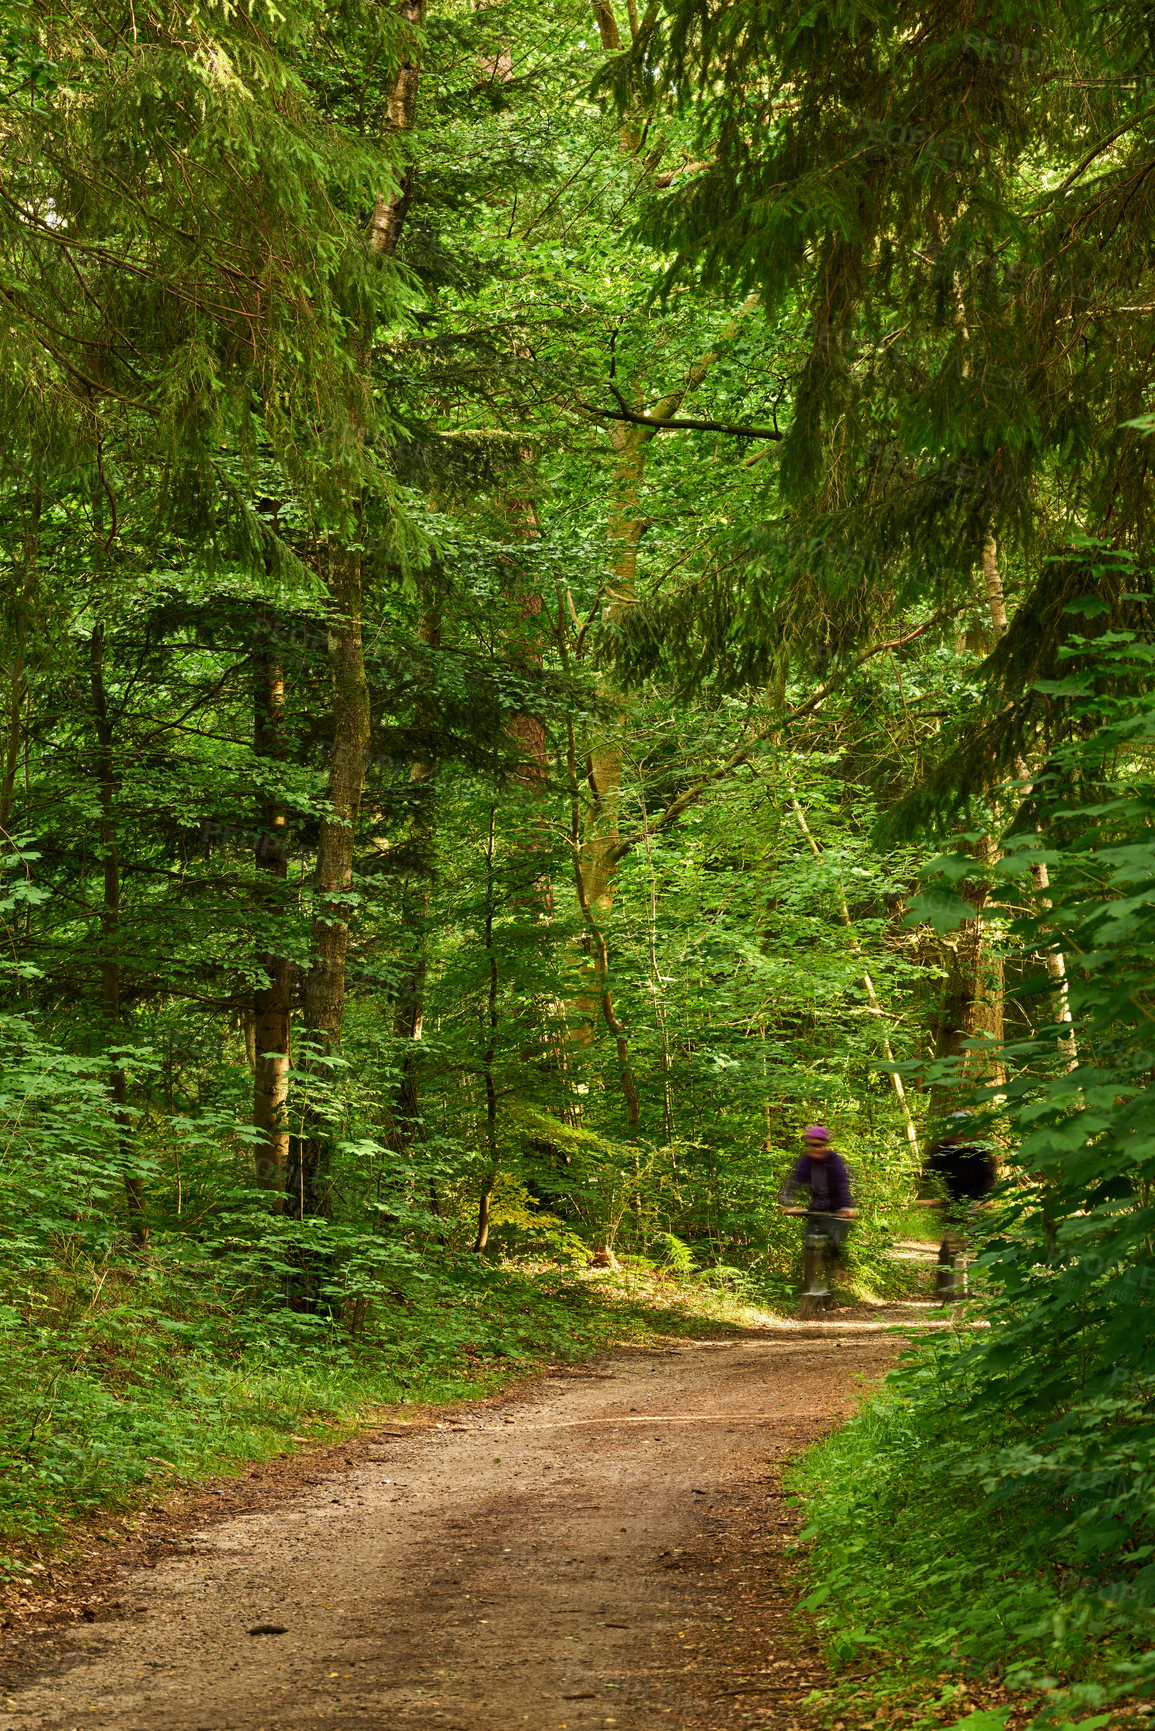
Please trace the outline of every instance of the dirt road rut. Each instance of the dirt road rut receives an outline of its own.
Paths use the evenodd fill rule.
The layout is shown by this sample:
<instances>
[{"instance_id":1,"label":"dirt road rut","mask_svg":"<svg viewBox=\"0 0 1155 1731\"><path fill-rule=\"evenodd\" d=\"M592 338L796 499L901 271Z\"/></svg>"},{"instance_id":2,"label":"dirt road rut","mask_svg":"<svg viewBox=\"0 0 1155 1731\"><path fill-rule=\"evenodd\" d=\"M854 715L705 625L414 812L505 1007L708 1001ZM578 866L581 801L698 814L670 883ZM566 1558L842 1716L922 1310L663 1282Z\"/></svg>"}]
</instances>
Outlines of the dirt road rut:
<instances>
[{"instance_id":1,"label":"dirt road rut","mask_svg":"<svg viewBox=\"0 0 1155 1731\"><path fill-rule=\"evenodd\" d=\"M777 1480L783 1459L844 1414L893 1357L894 1342L877 1319L627 1352L582 1371L542 1379L512 1403L482 1403L414 1436L372 1435L358 1460L288 1501L193 1531L159 1566L124 1574L109 1620L72 1626L52 1653L24 1650L24 1674L7 1678L0 1722L5 1731L158 1731L289 1731L322 1723L345 1731L413 1727L450 1731L585 1731L589 1727L788 1725L819 1672L799 1647L779 1578L779 1549L793 1522Z\"/></svg>"}]
</instances>

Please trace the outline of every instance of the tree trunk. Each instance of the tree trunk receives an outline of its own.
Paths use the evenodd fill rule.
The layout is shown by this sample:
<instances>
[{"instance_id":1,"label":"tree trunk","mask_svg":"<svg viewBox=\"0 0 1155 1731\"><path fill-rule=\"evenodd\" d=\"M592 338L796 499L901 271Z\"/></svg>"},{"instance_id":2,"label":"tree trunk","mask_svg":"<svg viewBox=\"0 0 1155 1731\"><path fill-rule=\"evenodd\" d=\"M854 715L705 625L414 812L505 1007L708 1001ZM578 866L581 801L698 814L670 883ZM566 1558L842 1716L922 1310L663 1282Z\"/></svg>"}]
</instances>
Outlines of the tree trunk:
<instances>
[{"instance_id":1,"label":"tree trunk","mask_svg":"<svg viewBox=\"0 0 1155 1731\"><path fill-rule=\"evenodd\" d=\"M532 795L542 796L547 792L549 757L546 730L539 717L524 711L512 716L506 730L517 751L517 761L513 774L518 785ZM542 668L544 647L541 627L543 602L540 592L528 587L518 589L516 570L512 568L509 591L517 609L518 624L508 631L506 640L510 652L522 665L538 670ZM536 539L539 529L533 497L507 491L502 495L501 504L511 541ZM538 885L545 911L552 909L552 889L547 875ZM542 812L535 821L537 827L548 829L548 815ZM516 567L516 560L511 556L501 561L509 568ZM532 452L522 451L523 464L528 465L532 459Z\"/></svg>"},{"instance_id":2,"label":"tree trunk","mask_svg":"<svg viewBox=\"0 0 1155 1731\"><path fill-rule=\"evenodd\" d=\"M14 661L9 683L9 698L7 708L3 782L0 792L0 851L7 852L11 842L11 817L22 732L21 719L25 693L25 635L23 609L18 612Z\"/></svg>"},{"instance_id":3,"label":"tree trunk","mask_svg":"<svg viewBox=\"0 0 1155 1731\"><path fill-rule=\"evenodd\" d=\"M300 1128L289 1136L286 1175L287 1208L296 1218L325 1217L331 1212L330 1160L331 1136L309 1087L329 1080L342 1035L356 826L370 751L370 699L363 655L360 551L330 542L322 553L322 569L331 611L328 639L333 708L333 743L328 792L330 811L321 824L315 879L311 966L303 987L303 1050L299 1067L304 1085ZM415 118L420 74L419 42L413 35L397 72L387 105L387 132L410 132ZM395 252L411 200L411 175L406 169L400 189L377 198L367 237L372 251L388 256ZM367 376L372 356L373 331L357 331L352 346L356 363ZM424 0L401 0L398 9L402 22L415 32L424 22ZM311 1271L306 1268L303 1304L315 1301Z\"/></svg>"},{"instance_id":4,"label":"tree trunk","mask_svg":"<svg viewBox=\"0 0 1155 1731\"><path fill-rule=\"evenodd\" d=\"M624 46L612 0L592 0L592 8L603 50L608 55L619 54ZM622 156L635 156L641 147L645 132L643 118L633 100L620 115L618 125L618 149ZM631 35L636 37L638 29L634 0L630 0L629 12Z\"/></svg>"},{"instance_id":5,"label":"tree trunk","mask_svg":"<svg viewBox=\"0 0 1155 1731\"><path fill-rule=\"evenodd\" d=\"M642 805L643 841L650 882L648 913L648 954L651 992L653 996L654 1011L662 1041L660 1060L663 1094L663 1132L667 1146L674 1138L672 1069L667 1019L662 999L663 985L658 961L657 944L658 918L658 892L648 831L648 815L643 796Z\"/></svg>"},{"instance_id":6,"label":"tree trunk","mask_svg":"<svg viewBox=\"0 0 1155 1731\"><path fill-rule=\"evenodd\" d=\"M1044 953L1044 964L1055 989L1058 1022L1068 1025L1070 1032L1060 1037L1059 1048L1073 1065L1077 1060L1077 1048L1072 1024L1064 954L1057 946L1050 946ZM1004 594L997 559L997 545L992 531L988 531L983 545L983 570L992 630L996 641L1006 634L1008 624ZM1040 908L1050 908L1048 870L1045 863L1038 863L1030 868L1032 883ZM1029 794L1032 780L1029 766L1020 757L1015 763L1016 775L1025 786L1020 790L1023 798Z\"/></svg>"},{"instance_id":7,"label":"tree trunk","mask_svg":"<svg viewBox=\"0 0 1155 1731\"><path fill-rule=\"evenodd\" d=\"M520 713L512 716L507 730L518 751L518 761L514 771L515 778L519 785L529 792L539 795L546 793L549 762L546 729L538 717L528 713ZM529 592L522 596L520 606L522 628L510 645L521 651L521 658L526 665L541 669L543 657L539 622L543 608L541 594Z\"/></svg>"},{"instance_id":8,"label":"tree trunk","mask_svg":"<svg viewBox=\"0 0 1155 1731\"><path fill-rule=\"evenodd\" d=\"M629 1056L628 1037L615 1012L612 999L607 945L597 912L589 900L582 868L580 840L581 811L576 772L576 750L573 725L568 726L571 793L571 843L577 899L586 929L585 937L586 951L592 962L597 1002L605 1025L616 1047L621 1085L627 1112L627 1122L631 1132L636 1131L640 1121L640 1102Z\"/></svg>"},{"instance_id":9,"label":"tree trunk","mask_svg":"<svg viewBox=\"0 0 1155 1731\"><path fill-rule=\"evenodd\" d=\"M23 569L20 589L14 598L14 642L9 684L3 759L3 780L0 789L0 858L7 854L11 846L12 816L20 751L24 738L22 716L28 691L27 660L29 629L37 579L40 527L43 498L41 489L36 487L24 521Z\"/></svg>"},{"instance_id":10,"label":"tree trunk","mask_svg":"<svg viewBox=\"0 0 1155 1731\"><path fill-rule=\"evenodd\" d=\"M315 1084L324 1085L332 1075L331 1059L339 1052L342 1034L356 826L370 747L370 701L363 659L360 555L355 551L331 546L326 552L324 573L332 612L328 634L333 708L333 742L328 789L329 813L321 823L314 887L312 964L304 982L302 1052L298 1066L304 1086L300 1129L289 1136L286 1189L288 1210L299 1220L331 1213L330 1168L331 1134L316 1106Z\"/></svg>"},{"instance_id":11,"label":"tree trunk","mask_svg":"<svg viewBox=\"0 0 1155 1731\"><path fill-rule=\"evenodd\" d=\"M254 992L253 1012L254 1080L253 1110L255 1175L258 1183L269 1192L279 1209L285 1189L289 1137L287 1111L291 1043L292 966L288 958L273 949L259 958L267 983ZM280 764L285 756L285 695L283 657L276 634L276 615L268 608L258 613L253 663L254 697L254 748L258 757ZM255 850L256 868L268 881L257 893L259 915L273 921L283 912L288 862L287 814L266 787L258 797L258 837Z\"/></svg>"},{"instance_id":12,"label":"tree trunk","mask_svg":"<svg viewBox=\"0 0 1155 1731\"><path fill-rule=\"evenodd\" d=\"M21 720L26 693L26 663L28 616L35 546L31 545L26 549L25 576L22 591L16 598L13 658L10 676L6 720L2 787L0 791L0 855L7 852L11 844L11 829L16 777L23 731Z\"/></svg>"},{"instance_id":13,"label":"tree trunk","mask_svg":"<svg viewBox=\"0 0 1155 1731\"><path fill-rule=\"evenodd\" d=\"M408 868L402 894L402 917L405 931L411 936L413 950L398 987L394 1006L393 1029L395 1039L403 1042L400 1076L385 1140L396 1155L403 1156L417 1134L420 1120L419 1049L423 1028L427 962L428 921L434 869L436 794L436 768L431 750L427 748L412 762L409 779L411 813L405 846ZM441 619L436 613L422 622L420 636L431 649L441 646ZM418 705L419 728L432 727L435 718L425 707Z\"/></svg>"},{"instance_id":14,"label":"tree trunk","mask_svg":"<svg viewBox=\"0 0 1155 1731\"><path fill-rule=\"evenodd\" d=\"M993 530L988 528L983 540L982 559L983 574L992 631L996 640L1004 636L1008 628L1006 605L997 556L997 546Z\"/></svg>"},{"instance_id":15,"label":"tree trunk","mask_svg":"<svg viewBox=\"0 0 1155 1731\"><path fill-rule=\"evenodd\" d=\"M97 624L90 639L90 685L96 738L95 773L98 787L100 852L102 857L103 891L101 911L101 999L103 1020L109 1045L115 1046L122 1039L121 979L118 952L120 901L119 863L115 822L116 777L113 726L109 713L104 677L104 626ZM135 1170L127 1100L127 1078L122 1062L114 1058L108 1080L130 1232L136 1248L147 1248L149 1232L142 1179Z\"/></svg>"},{"instance_id":16,"label":"tree trunk","mask_svg":"<svg viewBox=\"0 0 1155 1731\"><path fill-rule=\"evenodd\" d=\"M487 1168L479 1201L477 1230L474 1248L476 1254L483 1255L488 1243L492 1196L498 1173L497 1098L493 1071L499 1021L498 998L499 971L494 942L495 893L494 864L496 825L496 804L490 808L487 847L486 905L484 934L488 963L488 980L485 1016L486 1029L482 1068L486 1106L486 1144Z\"/></svg>"},{"instance_id":17,"label":"tree trunk","mask_svg":"<svg viewBox=\"0 0 1155 1731\"><path fill-rule=\"evenodd\" d=\"M961 896L975 907L975 917L962 921L948 955L943 996L935 1030L935 1059L959 1058L973 1040L984 1037L1001 1043L1003 1035L1004 968L1002 955L990 944L981 912L988 895L983 886L966 881L958 887ZM988 526L981 544L981 566L991 640L996 641L1007 631L1007 612L993 527ZM999 1088L1005 1083L1005 1068L999 1056L984 1058L977 1052L963 1060L963 1081L984 1081ZM958 1081L931 1089L931 1117L944 1117L958 1094ZM960 289L957 284L955 322L962 342L965 367L969 339ZM986 834L973 850L980 863L993 864L996 854L993 838Z\"/></svg>"},{"instance_id":18,"label":"tree trunk","mask_svg":"<svg viewBox=\"0 0 1155 1731\"><path fill-rule=\"evenodd\" d=\"M982 1036L1001 1041L1003 1029L1003 974L1001 957L990 955L982 915L988 892L983 884L966 880L957 885L959 895L975 909L974 917L963 920L948 955L943 995L935 1031L935 1060L963 1058L961 1077L931 1089L931 1118L945 1118L960 1087L979 1080L1002 1086L1006 1074L1000 1059L976 1053L964 1057L969 1043ZM990 837L985 835L972 851L980 864L990 864L995 850Z\"/></svg>"},{"instance_id":19,"label":"tree trunk","mask_svg":"<svg viewBox=\"0 0 1155 1731\"><path fill-rule=\"evenodd\" d=\"M420 1120L418 1045L422 1037L427 964L426 959L427 937L426 928L430 891L428 882L405 900L405 917L407 929L413 930L417 947L411 963L402 979L395 1002L393 1028L395 1038L405 1042L401 1059L401 1068L387 1140L394 1153L402 1156L407 1151L417 1133Z\"/></svg>"},{"instance_id":20,"label":"tree trunk","mask_svg":"<svg viewBox=\"0 0 1155 1731\"><path fill-rule=\"evenodd\" d=\"M658 435L654 428L621 422L611 424L610 438L615 457L609 494L607 536L611 573L606 589L603 617L611 623L632 605L636 595L639 547L646 525L641 510L649 443ZM620 861L619 809L621 791L625 711L608 734L593 747L586 760L586 778L592 798L583 828L580 863L584 896L596 920L604 923L612 907L616 875ZM635 408L657 423L675 418L689 394L702 384L719 359L720 349L715 347L692 363L682 383L648 409L640 392L635 399ZM743 319L758 305L758 297L751 295L723 331L721 341L726 342L736 334Z\"/></svg>"},{"instance_id":21,"label":"tree trunk","mask_svg":"<svg viewBox=\"0 0 1155 1731\"><path fill-rule=\"evenodd\" d=\"M1044 964L1055 991L1056 1022L1066 1031L1060 1034L1057 1048L1066 1060L1068 1069L1074 1069L1078 1063L1078 1050L1071 1011L1064 952L1055 944L1051 944L1044 952ZM1044 910L1051 909L1049 873L1045 862L1040 862L1029 869L1038 904Z\"/></svg>"},{"instance_id":22,"label":"tree trunk","mask_svg":"<svg viewBox=\"0 0 1155 1731\"><path fill-rule=\"evenodd\" d=\"M421 43L416 34L425 24L425 0L401 0L396 10L411 33L406 52L397 72L387 101L386 132L404 134L411 132L416 119L421 67ZM377 194L369 232L370 245L375 252L391 255L395 254L412 200L414 167L411 161L404 166L399 188L393 194Z\"/></svg>"}]
</instances>

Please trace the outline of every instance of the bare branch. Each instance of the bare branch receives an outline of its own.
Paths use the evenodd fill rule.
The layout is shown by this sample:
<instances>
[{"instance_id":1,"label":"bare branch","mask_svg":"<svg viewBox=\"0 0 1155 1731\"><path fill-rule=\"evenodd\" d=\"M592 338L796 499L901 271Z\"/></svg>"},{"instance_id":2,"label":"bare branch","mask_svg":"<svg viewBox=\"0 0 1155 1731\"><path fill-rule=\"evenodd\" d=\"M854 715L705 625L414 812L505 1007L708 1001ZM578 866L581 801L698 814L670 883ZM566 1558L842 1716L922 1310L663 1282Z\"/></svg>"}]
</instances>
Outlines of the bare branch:
<instances>
[{"instance_id":1,"label":"bare branch","mask_svg":"<svg viewBox=\"0 0 1155 1731\"><path fill-rule=\"evenodd\" d=\"M710 431L740 437L760 438L781 441L785 435L777 428L756 428L717 421L645 415L630 409L620 391L611 383L610 388L619 405L618 411L590 409L587 405L581 405L595 418L625 422L651 429L655 432L670 430L693 430ZM680 392L679 398L686 393Z\"/></svg>"},{"instance_id":2,"label":"bare branch","mask_svg":"<svg viewBox=\"0 0 1155 1731\"><path fill-rule=\"evenodd\" d=\"M740 437L765 439L780 441L786 436L778 429L754 428L709 420L675 418L659 420L626 410L616 411L595 411L599 419L627 422L649 428L657 432L668 430L699 430Z\"/></svg>"}]
</instances>

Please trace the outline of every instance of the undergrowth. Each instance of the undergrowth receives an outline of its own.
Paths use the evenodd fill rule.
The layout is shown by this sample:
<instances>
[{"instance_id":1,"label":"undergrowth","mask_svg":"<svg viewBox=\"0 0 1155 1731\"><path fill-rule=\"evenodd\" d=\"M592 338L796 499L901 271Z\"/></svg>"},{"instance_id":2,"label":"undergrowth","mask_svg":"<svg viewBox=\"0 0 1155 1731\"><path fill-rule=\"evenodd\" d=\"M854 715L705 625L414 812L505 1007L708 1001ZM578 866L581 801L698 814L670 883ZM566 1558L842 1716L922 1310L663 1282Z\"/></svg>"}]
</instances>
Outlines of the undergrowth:
<instances>
[{"instance_id":1,"label":"undergrowth","mask_svg":"<svg viewBox=\"0 0 1155 1731\"><path fill-rule=\"evenodd\" d=\"M984 1432L971 1413L961 1426L958 1379L942 1372L957 1349L954 1344L923 1347L839 1431L801 1457L790 1485L807 1503L804 1562L809 1590L802 1604L821 1632L836 1680L827 1703L831 1719L924 1727L966 1725L968 1731L1000 1731L1003 1726L1093 1729L1134 1719L1130 1696L1148 1692L1135 1660L1153 1643L1155 1612L1132 1584L1140 1557L1132 1550L1124 1579L1108 1579L1091 1564L1076 1498L1045 1494L1001 1470L1010 1439L998 1419Z\"/></svg>"},{"instance_id":2,"label":"undergrowth","mask_svg":"<svg viewBox=\"0 0 1155 1731\"><path fill-rule=\"evenodd\" d=\"M930 864L908 920L928 919L945 935L974 920L976 907L1019 978L999 1046L981 1043L986 1084L974 1088L973 1053L941 1060L936 1080L973 1105L978 1129L1003 1149L1003 1174L982 1217L977 1293L983 1327L923 1349L845 1429L808 1457L797 1482L810 1501L810 1605L843 1672L836 1699L846 1718L900 1713L913 1723L958 1723L970 1707L994 1724L1092 1727L1150 1716L1155 1689L1155 1345L1148 1322L1155 1279L1155 1076L1151 1040L1155 970L1155 699L1151 696L1155 646L1146 632L1073 633L1060 655L1069 677L1039 685L1040 694L1069 702L1078 721L992 855L976 899L973 835ZM1076 617L1096 618L1105 586L1132 571L1131 558L1086 546L1088 594L1067 609Z\"/></svg>"}]
</instances>

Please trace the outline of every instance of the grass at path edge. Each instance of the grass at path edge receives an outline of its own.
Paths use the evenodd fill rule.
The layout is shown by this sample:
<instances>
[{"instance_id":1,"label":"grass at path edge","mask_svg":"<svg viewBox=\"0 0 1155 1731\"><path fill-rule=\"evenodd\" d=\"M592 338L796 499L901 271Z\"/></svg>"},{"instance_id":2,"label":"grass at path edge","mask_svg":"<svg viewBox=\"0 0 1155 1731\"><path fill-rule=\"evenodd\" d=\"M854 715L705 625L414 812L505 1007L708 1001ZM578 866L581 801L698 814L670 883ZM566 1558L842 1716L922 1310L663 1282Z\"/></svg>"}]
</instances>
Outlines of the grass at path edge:
<instances>
[{"instance_id":1,"label":"grass at path edge","mask_svg":"<svg viewBox=\"0 0 1155 1731\"><path fill-rule=\"evenodd\" d=\"M807 1507L797 1558L801 1613L812 1619L836 1680L818 1710L824 1726L904 1727L911 1731L1093 1731L1155 1724L1146 1685L1135 1700L1129 1678L1134 1657L1151 1647L1155 1615L1138 1601L1114 1605L1079 1594L1088 1564L1056 1540L1055 1511L1038 1498L997 1499L985 1496L976 1462L998 1440L996 1423L981 1435L971 1414L965 1428L935 1372L934 1357L944 1344L930 1341L907 1358L844 1425L800 1456L788 1473L787 1486Z\"/></svg>"}]
</instances>

